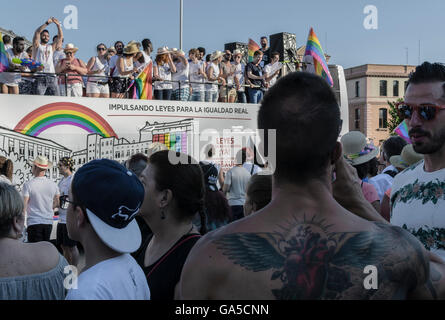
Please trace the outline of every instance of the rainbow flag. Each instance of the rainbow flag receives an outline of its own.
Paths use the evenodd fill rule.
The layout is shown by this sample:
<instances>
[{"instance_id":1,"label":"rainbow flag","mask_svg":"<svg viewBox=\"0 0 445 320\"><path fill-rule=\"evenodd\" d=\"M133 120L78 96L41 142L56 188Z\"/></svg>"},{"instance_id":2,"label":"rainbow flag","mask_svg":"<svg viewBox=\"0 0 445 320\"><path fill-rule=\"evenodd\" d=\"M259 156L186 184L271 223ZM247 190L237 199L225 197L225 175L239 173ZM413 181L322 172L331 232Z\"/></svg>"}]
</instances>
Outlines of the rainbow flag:
<instances>
[{"instance_id":1,"label":"rainbow flag","mask_svg":"<svg viewBox=\"0 0 445 320\"><path fill-rule=\"evenodd\" d=\"M0 33L0 72L3 72L8 70L9 66L9 62L8 55L7 55L3 41L3 36L1 32Z\"/></svg>"},{"instance_id":2,"label":"rainbow flag","mask_svg":"<svg viewBox=\"0 0 445 320\"><path fill-rule=\"evenodd\" d=\"M139 74L139 76L135 79L133 84L135 85L135 90L133 90L133 99L144 99L151 100L152 98L152 70L153 64L151 61L148 66Z\"/></svg>"},{"instance_id":3,"label":"rainbow flag","mask_svg":"<svg viewBox=\"0 0 445 320\"><path fill-rule=\"evenodd\" d=\"M305 58L304 60L307 61L307 57L312 57L313 65L313 71L311 67L310 69L314 73L324 78L332 88L333 84L333 80L330 74L323 50L319 41L315 33L311 27L308 37L308 40L306 45Z\"/></svg>"},{"instance_id":4,"label":"rainbow flag","mask_svg":"<svg viewBox=\"0 0 445 320\"><path fill-rule=\"evenodd\" d=\"M403 120L394 130L393 132L395 133L406 141L410 144L411 144L411 140L410 140L408 132L409 132L408 127L405 120Z\"/></svg>"},{"instance_id":5,"label":"rainbow flag","mask_svg":"<svg viewBox=\"0 0 445 320\"><path fill-rule=\"evenodd\" d=\"M253 57L255 52L260 49L260 46L253 40L249 38L248 45L248 62L252 62L253 61Z\"/></svg>"}]
</instances>

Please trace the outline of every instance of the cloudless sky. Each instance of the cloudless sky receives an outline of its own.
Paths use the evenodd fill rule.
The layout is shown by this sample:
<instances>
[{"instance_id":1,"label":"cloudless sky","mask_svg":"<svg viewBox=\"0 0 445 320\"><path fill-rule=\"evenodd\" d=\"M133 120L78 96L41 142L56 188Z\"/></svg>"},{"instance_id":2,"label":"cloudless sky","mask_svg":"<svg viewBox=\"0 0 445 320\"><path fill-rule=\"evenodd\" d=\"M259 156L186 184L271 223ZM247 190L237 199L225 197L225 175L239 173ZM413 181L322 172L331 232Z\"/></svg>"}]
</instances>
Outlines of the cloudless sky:
<instances>
[{"instance_id":1,"label":"cloudless sky","mask_svg":"<svg viewBox=\"0 0 445 320\"><path fill-rule=\"evenodd\" d=\"M406 64L406 55L408 47L408 64L417 65L419 60L419 39L420 41L420 61L444 62L445 45L442 22L445 9L445 1L441 0L405 1L401 0L314 0L308 1L286 0L227 0L223 1L209 0L183 0L184 6L183 39L183 50L187 51L192 47L204 46L209 54L215 50L223 50L226 42L247 42L249 37L259 43L260 36L283 32L296 33L297 47L305 44L310 27L313 27L326 53L332 56L329 64L338 64L346 68L369 63L396 64ZM159 46L179 47L179 0L137 0L129 1L107 0L31 0L11 1L1 0L0 11L0 27L10 30L31 40L35 29L52 16L58 18L62 23L67 15L63 12L66 5L75 5L78 10L78 30L64 30L66 43L73 42L79 49L77 56L87 62L90 57L96 54L95 48L98 43L103 42L108 46L113 45L116 40L122 40L125 44L131 40L140 41L144 38L150 38L156 51ZM366 30L362 24L366 16L363 12L366 5L374 5L378 10L378 30ZM57 33L55 24L48 27L51 37Z\"/></svg>"}]
</instances>

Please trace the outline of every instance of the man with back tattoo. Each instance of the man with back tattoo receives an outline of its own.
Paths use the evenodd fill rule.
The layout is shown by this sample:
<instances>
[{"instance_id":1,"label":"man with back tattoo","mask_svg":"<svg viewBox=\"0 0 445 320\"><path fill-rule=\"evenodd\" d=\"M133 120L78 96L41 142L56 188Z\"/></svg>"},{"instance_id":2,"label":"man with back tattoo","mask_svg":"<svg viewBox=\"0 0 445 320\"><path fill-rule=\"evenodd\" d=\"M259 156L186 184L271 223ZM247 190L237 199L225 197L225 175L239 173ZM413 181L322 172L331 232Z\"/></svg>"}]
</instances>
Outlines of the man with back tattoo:
<instances>
[{"instance_id":1,"label":"man with back tattoo","mask_svg":"<svg viewBox=\"0 0 445 320\"><path fill-rule=\"evenodd\" d=\"M419 291L425 290L434 296L435 292L430 280L430 257L421 244L408 232L385 222L373 208L367 205L352 167L345 161L338 138L341 128L340 111L333 92L326 82L318 76L302 72L290 74L280 80L268 92L262 101L258 116L258 129L276 129L276 162L273 177L272 200L269 205L252 215L209 233L196 244L189 255L183 270L180 283L180 298L187 299L394 299L416 298ZM377 277L371 287L367 283L367 269ZM336 199L343 199L346 204L340 205ZM263 141L266 150L268 141Z\"/></svg>"}]
</instances>

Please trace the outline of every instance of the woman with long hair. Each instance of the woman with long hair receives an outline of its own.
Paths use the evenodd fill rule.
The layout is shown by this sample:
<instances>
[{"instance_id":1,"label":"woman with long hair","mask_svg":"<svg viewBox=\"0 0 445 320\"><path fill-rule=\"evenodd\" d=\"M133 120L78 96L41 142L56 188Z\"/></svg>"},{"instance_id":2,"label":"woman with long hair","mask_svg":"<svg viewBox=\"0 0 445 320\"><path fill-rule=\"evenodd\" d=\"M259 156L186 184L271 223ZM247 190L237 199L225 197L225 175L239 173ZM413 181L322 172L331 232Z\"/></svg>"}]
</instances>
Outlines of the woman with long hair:
<instances>
[{"instance_id":1,"label":"woman with long hair","mask_svg":"<svg viewBox=\"0 0 445 320\"><path fill-rule=\"evenodd\" d=\"M87 74L91 76L88 79L86 92L88 97L98 97L109 98L110 94L108 83L109 66L106 57L107 48L104 43L100 43L97 47L97 56L91 57L87 65L88 72Z\"/></svg>"},{"instance_id":2,"label":"woman with long hair","mask_svg":"<svg viewBox=\"0 0 445 320\"><path fill-rule=\"evenodd\" d=\"M173 61L169 50L166 46L158 49L153 69L154 97L157 100L171 100L172 92L172 73L176 73L176 67Z\"/></svg>"},{"instance_id":3,"label":"woman with long hair","mask_svg":"<svg viewBox=\"0 0 445 320\"><path fill-rule=\"evenodd\" d=\"M193 246L206 231L205 226L204 202L205 190L202 171L196 161L189 156L171 151L165 150L154 153L150 156L148 165L141 175L141 180L145 188L145 198L139 213L144 219L152 231L153 235L146 239L139 250L133 255L144 271L150 290L152 300L173 300L185 260ZM194 217L198 212L201 216L202 226L199 232L192 222ZM171 158L182 159L178 164L172 164ZM186 165L181 161L187 160Z\"/></svg>"},{"instance_id":4,"label":"woman with long hair","mask_svg":"<svg viewBox=\"0 0 445 320\"><path fill-rule=\"evenodd\" d=\"M0 156L0 182L4 182L10 184L12 183L13 175L13 162L9 159L3 156Z\"/></svg>"}]
</instances>

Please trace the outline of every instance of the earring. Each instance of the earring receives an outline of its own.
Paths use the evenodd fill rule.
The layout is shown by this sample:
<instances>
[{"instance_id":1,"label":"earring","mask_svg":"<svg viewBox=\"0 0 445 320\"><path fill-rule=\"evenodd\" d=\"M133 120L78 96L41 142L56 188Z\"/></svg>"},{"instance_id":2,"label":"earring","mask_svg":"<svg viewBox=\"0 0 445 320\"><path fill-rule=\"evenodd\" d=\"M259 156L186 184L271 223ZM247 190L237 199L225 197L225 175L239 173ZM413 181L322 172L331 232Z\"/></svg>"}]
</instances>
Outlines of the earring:
<instances>
[{"instance_id":1,"label":"earring","mask_svg":"<svg viewBox=\"0 0 445 320\"><path fill-rule=\"evenodd\" d=\"M165 218L165 213L163 209L161 209L161 218L163 221L166 217Z\"/></svg>"}]
</instances>

